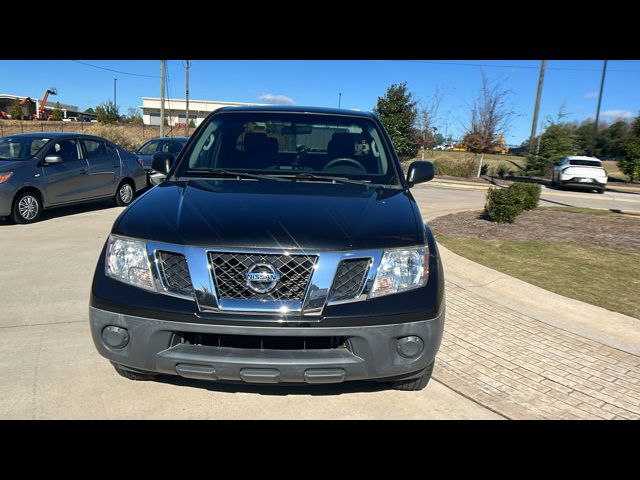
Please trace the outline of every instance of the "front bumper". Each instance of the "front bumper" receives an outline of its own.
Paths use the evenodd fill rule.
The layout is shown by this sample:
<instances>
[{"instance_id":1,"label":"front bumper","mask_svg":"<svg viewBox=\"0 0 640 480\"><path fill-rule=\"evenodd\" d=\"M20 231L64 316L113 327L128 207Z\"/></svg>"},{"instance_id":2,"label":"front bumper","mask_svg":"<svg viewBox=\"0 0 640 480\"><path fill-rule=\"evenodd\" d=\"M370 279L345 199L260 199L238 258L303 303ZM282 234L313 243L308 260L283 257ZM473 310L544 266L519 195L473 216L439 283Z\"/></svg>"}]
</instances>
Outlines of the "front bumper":
<instances>
[{"instance_id":1,"label":"front bumper","mask_svg":"<svg viewBox=\"0 0 640 480\"><path fill-rule=\"evenodd\" d=\"M249 383L337 383L349 380L408 378L431 365L440 346L444 325L445 311L443 302L442 311L433 319L417 319L413 322L384 325L348 327L268 327L197 324L138 317L90 307L90 321L93 340L100 354L110 360L135 370L207 380L242 381ZM181 343L171 347L173 335L186 333L228 335L322 337L329 336L348 338L348 348L340 348L313 350L270 350L222 347ZM128 329L129 343L121 349L110 348L103 340L102 331L107 325ZM406 358L397 352L398 338L418 335L424 344L422 351L413 358Z\"/></svg>"}]
</instances>

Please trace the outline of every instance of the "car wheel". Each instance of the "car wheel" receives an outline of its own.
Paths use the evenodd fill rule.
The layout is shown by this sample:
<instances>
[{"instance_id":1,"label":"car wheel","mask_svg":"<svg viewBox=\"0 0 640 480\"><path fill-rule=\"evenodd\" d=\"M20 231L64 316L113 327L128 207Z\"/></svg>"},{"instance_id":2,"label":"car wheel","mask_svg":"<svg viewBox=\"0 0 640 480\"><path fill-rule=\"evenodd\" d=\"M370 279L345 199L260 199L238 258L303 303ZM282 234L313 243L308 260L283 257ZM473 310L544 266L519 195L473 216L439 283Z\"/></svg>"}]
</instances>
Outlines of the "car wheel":
<instances>
[{"instance_id":1,"label":"car wheel","mask_svg":"<svg viewBox=\"0 0 640 480\"><path fill-rule=\"evenodd\" d=\"M19 194L14 200L12 212L12 218L15 223L24 224L32 223L38 220L42 210L42 204L39 195L32 191L27 191Z\"/></svg>"},{"instance_id":2,"label":"car wheel","mask_svg":"<svg viewBox=\"0 0 640 480\"><path fill-rule=\"evenodd\" d=\"M600 194L604 194L605 190L605 188L601 188L597 190L597 193Z\"/></svg>"},{"instance_id":3,"label":"car wheel","mask_svg":"<svg viewBox=\"0 0 640 480\"><path fill-rule=\"evenodd\" d=\"M422 373L419 377L411 379L389 382L392 389L404 391L417 391L421 390L425 388L429 382L431 378L434 366L435 360L428 367L424 369Z\"/></svg>"},{"instance_id":4,"label":"car wheel","mask_svg":"<svg viewBox=\"0 0 640 480\"><path fill-rule=\"evenodd\" d=\"M154 374L133 371L119 364L112 362L112 364L117 373L123 377L131 380L142 381L147 381L152 380L158 375Z\"/></svg>"},{"instance_id":5,"label":"car wheel","mask_svg":"<svg viewBox=\"0 0 640 480\"><path fill-rule=\"evenodd\" d=\"M135 191L131 183L127 181L120 184L116 193L115 198L115 202L117 206L128 206L133 200Z\"/></svg>"}]
</instances>

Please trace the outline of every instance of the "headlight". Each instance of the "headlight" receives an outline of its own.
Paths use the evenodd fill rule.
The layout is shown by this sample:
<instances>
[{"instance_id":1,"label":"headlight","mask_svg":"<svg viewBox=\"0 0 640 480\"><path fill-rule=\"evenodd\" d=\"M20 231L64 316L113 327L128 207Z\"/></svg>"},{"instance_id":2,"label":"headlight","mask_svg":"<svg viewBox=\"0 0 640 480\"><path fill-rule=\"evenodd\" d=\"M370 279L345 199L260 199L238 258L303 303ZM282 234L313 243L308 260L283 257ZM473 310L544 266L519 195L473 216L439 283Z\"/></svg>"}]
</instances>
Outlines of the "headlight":
<instances>
[{"instance_id":1,"label":"headlight","mask_svg":"<svg viewBox=\"0 0 640 480\"><path fill-rule=\"evenodd\" d=\"M429 253L427 245L408 249L388 250L384 254L377 272L376 277L369 298L377 297L385 295L397 293L425 286L428 278L428 267Z\"/></svg>"},{"instance_id":2,"label":"headlight","mask_svg":"<svg viewBox=\"0 0 640 480\"><path fill-rule=\"evenodd\" d=\"M154 291L156 290L152 276L147 254L146 245L144 241L125 238L122 237L110 236L108 242L106 253L105 270L106 275L117 280L142 288Z\"/></svg>"},{"instance_id":3,"label":"headlight","mask_svg":"<svg viewBox=\"0 0 640 480\"><path fill-rule=\"evenodd\" d=\"M13 172L10 172L6 173L0 174L0 184L4 183L5 182L11 177Z\"/></svg>"}]
</instances>

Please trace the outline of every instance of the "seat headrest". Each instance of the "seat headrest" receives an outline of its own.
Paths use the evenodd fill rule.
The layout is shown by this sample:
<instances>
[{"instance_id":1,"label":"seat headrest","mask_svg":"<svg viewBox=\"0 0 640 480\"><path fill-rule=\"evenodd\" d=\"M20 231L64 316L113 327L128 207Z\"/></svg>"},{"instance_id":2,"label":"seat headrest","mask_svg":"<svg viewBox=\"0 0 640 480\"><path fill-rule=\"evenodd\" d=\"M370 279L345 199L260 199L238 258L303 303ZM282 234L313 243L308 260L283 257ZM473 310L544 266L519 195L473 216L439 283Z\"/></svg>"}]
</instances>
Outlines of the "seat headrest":
<instances>
[{"instance_id":1,"label":"seat headrest","mask_svg":"<svg viewBox=\"0 0 640 480\"><path fill-rule=\"evenodd\" d=\"M268 148L267 143L267 136L265 133L255 132L250 132L245 134L244 139L244 148L245 152L254 152Z\"/></svg>"},{"instance_id":2,"label":"seat headrest","mask_svg":"<svg viewBox=\"0 0 640 480\"><path fill-rule=\"evenodd\" d=\"M328 155L331 157L352 157L355 152L354 136L350 133L334 133L328 144L327 149Z\"/></svg>"}]
</instances>

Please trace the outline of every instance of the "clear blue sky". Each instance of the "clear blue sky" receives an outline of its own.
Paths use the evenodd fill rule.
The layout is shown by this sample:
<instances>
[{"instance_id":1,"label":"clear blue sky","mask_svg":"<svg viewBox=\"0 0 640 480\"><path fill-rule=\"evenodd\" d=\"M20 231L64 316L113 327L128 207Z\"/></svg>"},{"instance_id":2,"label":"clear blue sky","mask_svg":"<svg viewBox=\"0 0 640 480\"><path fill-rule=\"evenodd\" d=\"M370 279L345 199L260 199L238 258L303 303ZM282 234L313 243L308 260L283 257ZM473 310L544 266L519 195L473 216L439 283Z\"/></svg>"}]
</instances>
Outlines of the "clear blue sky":
<instances>
[{"instance_id":1,"label":"clear blue sky","mask_svg":"<svg viewBox=\"0 0 640 480\"><path fill-rule=\"evenodd\" d=\"M197 99L266 103L263 98L289 99L297 105L337 107L338 93L342 93L342 108L371 110L390 84L405 81L417 100L428 101L438 88L443 92L437 125L441 133L447 131L457 138L463 131L463 125L468 117L468 106L478 92L481 72L485 73L491 81L500 81L514 93L509 97L517 114L507 133L507 144L518 144L529 136L530 132L540 60L516 60L390 61L317 61L267 61L211 61L197 60L192 62L190 73L190 98ZM81 60L96 66L153 77L143 77L111 72L67 60L55 61L30 61L0 61L0 93L6 93L41 97L47 87L57 87L59 102L74 104L84 109L113 98L113 79L117 78L117 102L123 114L130 107L139 107L143 96L159 97L159 60ZM547 65L540 115L541 124L547 115L556 115L563 101L566 105L567 119L581 121L595 114L602 64L600 60L588 61L550 60ZM618 116L637 116L640 110L640 61L618 61L609 61L601 111L604 120L611 120ZM170 97L184 98L185 78L184 63L179 60L168 61Z\"/></svg>"}]
</instances>

